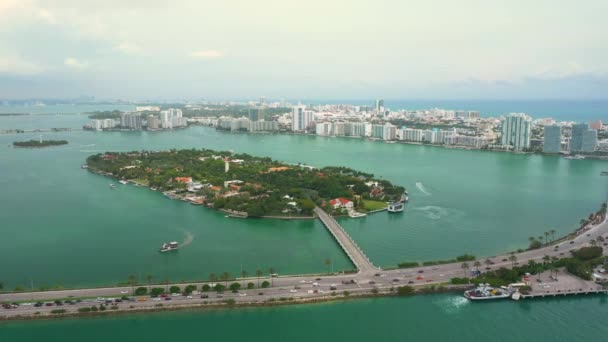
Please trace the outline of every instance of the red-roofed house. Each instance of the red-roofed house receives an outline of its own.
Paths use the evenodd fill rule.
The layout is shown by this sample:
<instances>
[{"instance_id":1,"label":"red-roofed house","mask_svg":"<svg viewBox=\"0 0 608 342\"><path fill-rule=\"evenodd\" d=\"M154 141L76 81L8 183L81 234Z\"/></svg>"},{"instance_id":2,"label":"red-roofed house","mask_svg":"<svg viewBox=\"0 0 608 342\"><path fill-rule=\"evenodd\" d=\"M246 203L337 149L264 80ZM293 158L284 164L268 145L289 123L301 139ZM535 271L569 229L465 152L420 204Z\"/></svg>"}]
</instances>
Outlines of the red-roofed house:
<instances>
[{"instance_id":1,"label":"red-roofed house","mask_svg":"<svg viewBox=\"0 0 608 342\"><path fill-rule=\"evenodd\" d=\"M353 202L344 198L340 197L335 199L330 200L330 205L335 209L341 208L345 208L349 210L353 209L354 204L353 203Z\"/></svg>"},{"instance_id":2,"label":"red-roofed house","mask_svg":"<svg viewBox=\"0 0 608 342\"><path fill-rule=\"evenodd\" d=\"M176 177L175 180L177 182L184 183L188 184L186 183L190 183L192 182L192 178L190 177Z\"/></svg>"}]
</instances>

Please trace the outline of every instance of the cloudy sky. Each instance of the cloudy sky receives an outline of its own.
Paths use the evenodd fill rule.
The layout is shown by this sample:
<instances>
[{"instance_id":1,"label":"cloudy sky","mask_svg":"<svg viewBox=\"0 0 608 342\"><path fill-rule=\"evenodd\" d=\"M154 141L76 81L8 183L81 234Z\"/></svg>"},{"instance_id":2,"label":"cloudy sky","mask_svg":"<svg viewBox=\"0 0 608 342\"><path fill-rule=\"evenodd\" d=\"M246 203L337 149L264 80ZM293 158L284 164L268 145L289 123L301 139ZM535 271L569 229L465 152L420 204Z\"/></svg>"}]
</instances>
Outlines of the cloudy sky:
<instances>
[{"instance_id":1,"label":"cloudy sky","mask_svg":"<svg viewBox=\"0 0 608 342\"><path fill-rule=\"evenodd\" d=\"M542 98L608 98L608 0L569 1L565 0L463 0L455 1L423 0L311 0L303 1L281 0L164 1L158 0L0 0L0 98L69 97L91 95L101 98L148 99L193 98L232 99L265 96L270 98L347 99L380 97L398 99L425 98L463 99Z\"/></svg>"}]
</instances>

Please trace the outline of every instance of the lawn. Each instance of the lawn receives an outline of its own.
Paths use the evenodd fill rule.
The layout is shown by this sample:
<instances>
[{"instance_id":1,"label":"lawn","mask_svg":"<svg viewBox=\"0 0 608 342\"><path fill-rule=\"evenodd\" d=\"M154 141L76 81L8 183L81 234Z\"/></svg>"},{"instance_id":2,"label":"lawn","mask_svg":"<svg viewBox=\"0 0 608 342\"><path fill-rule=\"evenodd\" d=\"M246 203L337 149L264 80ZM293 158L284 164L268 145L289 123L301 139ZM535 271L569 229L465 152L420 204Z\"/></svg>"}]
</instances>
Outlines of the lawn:
<instances>
[{"instance_id":1,"label":"lawn","mask_svg":"<svg viewBox=\"0 0 608 342\"><path fill-rule=\"evenodd\" d=\"M363 200L363 205L365 210L370 211L378 210L380 209L384 209L388 206L387 205L386 203L381 201L367 200Z\"/></svg>"}]
</instances>

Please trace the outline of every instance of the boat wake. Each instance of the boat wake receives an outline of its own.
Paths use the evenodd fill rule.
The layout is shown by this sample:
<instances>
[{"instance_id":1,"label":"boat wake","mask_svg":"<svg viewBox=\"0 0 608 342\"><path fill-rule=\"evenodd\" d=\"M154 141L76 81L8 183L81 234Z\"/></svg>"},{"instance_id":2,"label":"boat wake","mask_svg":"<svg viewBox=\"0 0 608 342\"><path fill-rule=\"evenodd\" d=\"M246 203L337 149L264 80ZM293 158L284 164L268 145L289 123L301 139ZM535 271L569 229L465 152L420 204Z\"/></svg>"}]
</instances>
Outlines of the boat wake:
<instances>
[{"instance_id":1,"label":"boat wake","mask_svg":"<svg viewBox=\"0 0 608 342\"><path fill-rule=\"evenodd\" d=\"M412 209L412 210L424 212L425 216L430 219L437 220L448 215L448 211L446 209L436 206L426 206L422 207L417 207Z\"/></svg>"},{"instance_id":2,"label":"boat wake","mask_svg":"<svg viewBox=\"0 0 608 342\"><path fill-rule=\"evenodd\" d=\"M194 241L194 236L193 234L189 232L185 232L185 236L184 240L181 245L182 248L187 246L192 243L193 239Z\"/></svg>"},{"instance_id":3,"label":"boat wake","mask_svg":"<svg viewBox=\"0 0 608 342\"><path fill-rule=\"evenodd\" d=\"M432 195L431 194L424 186L421 182L416 182L416 187L419 191L428 196Z\"/></svg>"}]
</instances>

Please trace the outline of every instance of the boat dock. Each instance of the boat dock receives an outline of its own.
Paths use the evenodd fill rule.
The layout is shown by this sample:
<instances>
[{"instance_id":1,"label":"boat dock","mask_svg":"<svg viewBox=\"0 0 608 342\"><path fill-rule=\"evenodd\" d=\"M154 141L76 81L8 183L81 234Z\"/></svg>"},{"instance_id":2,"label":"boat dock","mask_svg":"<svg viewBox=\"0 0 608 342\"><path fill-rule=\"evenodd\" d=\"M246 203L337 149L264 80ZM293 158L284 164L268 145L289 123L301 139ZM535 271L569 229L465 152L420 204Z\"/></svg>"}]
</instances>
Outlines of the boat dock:
<instances>
[{"instance_id":1,"label":"boat dock","mask_svg":"<svg viewBox=\"0 0 608 342\"><path fill-rule=\"evenodd\" d=\"M335 219L317 206L314 210L315 213L337 242L342 249L357 269L361 272L368 273L380 270L380 268L374 266L367 256L363 252L361 249Z\"/></svg>"},{"instance_id":2,"label":"boat dock","mask_svg":"<svg viewBox=\"0 0 608 342\"><path fill-rule=\"evenodd\" d=\"M532 289L529 294L521 295L521 299L575 295L596 294L603 294L608 292L608 290L601 285L592 281L583 279L568 273L566 270L560 270L555 277L551 278L548 271L546 271L540 274L541 281L537 281L538 276L532 276L530 280L530 285Z\"/></svg>"}]
</instances>

